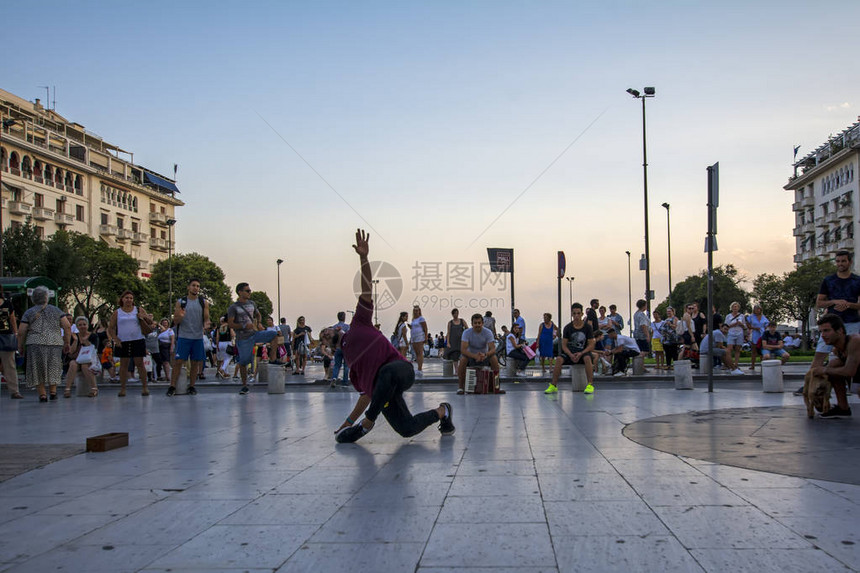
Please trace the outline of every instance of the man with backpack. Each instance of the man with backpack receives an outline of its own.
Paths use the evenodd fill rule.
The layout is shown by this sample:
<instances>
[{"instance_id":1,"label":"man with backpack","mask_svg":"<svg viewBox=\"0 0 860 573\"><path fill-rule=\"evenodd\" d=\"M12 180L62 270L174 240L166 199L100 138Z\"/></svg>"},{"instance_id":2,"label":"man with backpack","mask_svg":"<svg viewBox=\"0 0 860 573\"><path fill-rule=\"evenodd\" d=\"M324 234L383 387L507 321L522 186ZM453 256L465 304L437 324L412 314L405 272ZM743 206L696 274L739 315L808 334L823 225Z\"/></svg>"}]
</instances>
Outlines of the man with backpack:
<instances>
[{"instance_id":1,"label":"man with backpack","mask_svg":"<svg viewBox=\"0 0 860 573\"><path fill-rule=\"evenodd\" d=\"M176 394L176 384L181 374L182 366L185 361L190 359L191 363L189 375L190 379L188 391L188 395L197 395L195 384L206 356L204 344L204 330L211 326L209 315L209 303L200 293L200 280L192 277L188 282L186 295L176 301L174 311L174 322L176 326L176 344L170 385L166 393L169 398Z\"/></svg>"}]
</instances>

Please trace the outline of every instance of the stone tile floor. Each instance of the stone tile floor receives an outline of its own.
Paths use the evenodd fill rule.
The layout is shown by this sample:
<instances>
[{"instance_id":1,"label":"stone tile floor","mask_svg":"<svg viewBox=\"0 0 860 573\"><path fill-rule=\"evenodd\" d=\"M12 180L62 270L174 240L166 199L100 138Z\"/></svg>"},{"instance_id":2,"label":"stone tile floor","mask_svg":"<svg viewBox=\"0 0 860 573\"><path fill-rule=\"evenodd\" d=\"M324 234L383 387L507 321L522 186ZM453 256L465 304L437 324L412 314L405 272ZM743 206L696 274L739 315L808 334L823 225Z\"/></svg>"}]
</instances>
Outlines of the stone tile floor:
<instances>
[{"instance_id":1,"label":"stone tile floor","mask_svg":"<svg viewBox=\"0 0 860 573\"><path fill-rule=\"evenodd\" d=\"M83 444L86 437L113 431L130 432L129 448L72 456L0 482L0 571L180 572L203 571L383 571L387 572L742 571L860 570L860 486L753 471L656 451L622 436L625 425L655 416L730 408L796 406L799 399L788 394L764 394L753 387L720 386L715 393L657 388L599 388L593 396L573 395L568 384L559 395L548 397L534 387L500 396L455 396L449 385L424 384L406 396L415 412L448 400L453 403L457 435L442 439L434 426L410 440L396 435L384 421L355 445L335 445L332 433L352 406L355 393L306 387L271 396L261 388L242 398L231 389L206 388L197 397L129 394L124 400L107 391L95 399L75 398L49 403L0 399L0 442L10 444Z\"/></svg>"}]
</instances>

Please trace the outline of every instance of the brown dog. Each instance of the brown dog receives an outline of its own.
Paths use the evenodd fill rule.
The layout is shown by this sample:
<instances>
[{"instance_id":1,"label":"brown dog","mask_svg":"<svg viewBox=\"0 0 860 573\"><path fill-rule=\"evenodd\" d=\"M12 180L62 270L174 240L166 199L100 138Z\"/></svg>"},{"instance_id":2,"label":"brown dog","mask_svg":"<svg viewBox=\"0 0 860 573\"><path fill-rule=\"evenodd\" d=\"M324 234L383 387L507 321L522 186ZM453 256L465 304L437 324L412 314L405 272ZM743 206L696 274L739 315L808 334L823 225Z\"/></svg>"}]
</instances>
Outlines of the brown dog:
<instances>
[{"instance_id":1,"label":"brown dog","mask_svg":"<svg viewBox=\"0 0 860 573\"><path fill-rule=\"evenodd\" d=\"M822 375L814 376L811 370L806 373L804 381L803 394L805 405L806 403L808 418L814 418L814 410L824 413L828 412L830 408L831 382L827 376Z\"/></svg>"}]
</instances>

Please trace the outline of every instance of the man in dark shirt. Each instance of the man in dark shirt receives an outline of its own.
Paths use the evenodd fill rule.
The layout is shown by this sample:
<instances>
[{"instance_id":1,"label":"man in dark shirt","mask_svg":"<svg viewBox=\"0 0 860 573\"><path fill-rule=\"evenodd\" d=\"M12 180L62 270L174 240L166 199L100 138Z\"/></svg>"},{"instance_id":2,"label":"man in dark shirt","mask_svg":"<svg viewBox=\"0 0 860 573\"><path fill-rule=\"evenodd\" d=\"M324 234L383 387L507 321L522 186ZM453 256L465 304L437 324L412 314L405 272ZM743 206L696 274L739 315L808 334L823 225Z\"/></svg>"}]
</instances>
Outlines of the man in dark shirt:
<instances>
[{"instance_id":1,"label":"man in dark shirt","mask_svg":"<svg viewBox=\"0 0 860 573\"><path fill-rule=\"evenodd\" d=\"M588 322L592 329L592 332L597 332L599 329L599 322L597 314L597 310L600 306L599 299L592 299L590 302L590 307L586 311L586 316L585 320Z\"/></svg>"},{"instance_id":2,"label":"man in dark shirt","mask_svg":"<svg viewBox=\"0 0 860 573\"><path fill-rule=\"evenodd\" d=\"M593 393L593 365L591 353L594 349L595 343L592 326L583 319L583 306L578 302L572 304L571 309L572 321L563 330L561 347L560 360L556 360L552 381L544 392L548 394L558 393L558 382L564 365L571 365L584 364L588 383L584 391L587 395Z\"/></svg>"},{"instance_id":3,"label":"man in dark shirt","mask_svg":"<svg viewBox=\"0 0 860 573\"><path fill-rule=\"evenodd\" d=\"M383 415L395 431L405 437L414 436L438 421L441 435L453 435L455 430L452 420L451 404L443 403L437 408L415 415L411 414L403 398L403 392L413 386L415 374L411 364L405 360L384 335L373 325L372 316L373 312L371 270L368 259L369 247L369 236L364 230L357 230L353 247L360 260L362 291L348 332L344 335L342 343L343 354L350 369L350 380L360 395L354 408L341 426L335 431L337 443L353 443L372 429L379 414ZM332 331L320 336L324 343L329 343ZM359 423L355 422L363 412L365 417Z\"/></svg>"}]
</instances>

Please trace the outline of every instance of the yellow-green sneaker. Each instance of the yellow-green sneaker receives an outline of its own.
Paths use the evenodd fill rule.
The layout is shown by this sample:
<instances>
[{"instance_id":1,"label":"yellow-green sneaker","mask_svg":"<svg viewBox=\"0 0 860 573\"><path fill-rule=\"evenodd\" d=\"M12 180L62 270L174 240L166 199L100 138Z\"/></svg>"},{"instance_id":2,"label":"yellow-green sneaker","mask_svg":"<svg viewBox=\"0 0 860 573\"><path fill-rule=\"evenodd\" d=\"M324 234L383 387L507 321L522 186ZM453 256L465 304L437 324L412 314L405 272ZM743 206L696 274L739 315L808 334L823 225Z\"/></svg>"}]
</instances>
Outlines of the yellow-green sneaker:
<instances>
[{"instance_id":1,"label":"yellow-green sneaker","mask_svg":"<svg viewBox=\"0 0 860 573\"><path fill-rule=\"evenodd\" d=\"M589 384L585 387L584 392L586 394L593 394L594 390L594 389L593 385Z\"/></svg>"},{"instance_id":2,"label":"yellow-green sneaker","mask_svg":"<svg viewBox=\"0 0 860 573\"><path fill-rule=\"evenodd\" d=\"M545 391L545 394L553 394L558 392L558 390L557 386L551 383L550 383L548 387Z\"/></svg>"}]
</instances>

